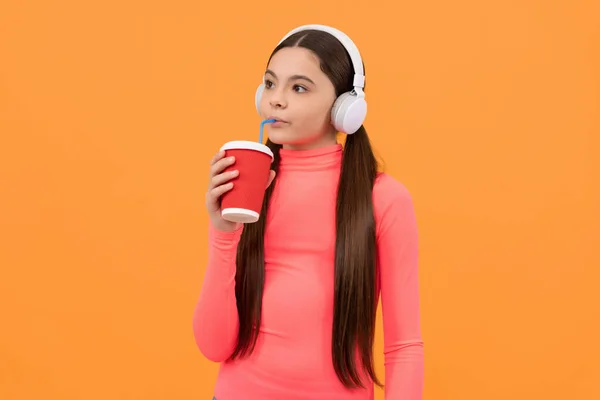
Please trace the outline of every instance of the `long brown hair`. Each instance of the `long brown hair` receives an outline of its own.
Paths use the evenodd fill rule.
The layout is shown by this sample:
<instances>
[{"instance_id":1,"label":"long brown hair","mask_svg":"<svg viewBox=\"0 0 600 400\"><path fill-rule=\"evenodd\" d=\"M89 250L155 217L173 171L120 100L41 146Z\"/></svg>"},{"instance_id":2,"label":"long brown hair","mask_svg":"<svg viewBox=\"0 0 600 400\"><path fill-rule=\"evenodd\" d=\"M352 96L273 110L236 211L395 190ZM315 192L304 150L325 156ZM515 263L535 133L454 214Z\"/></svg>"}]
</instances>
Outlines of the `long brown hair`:
<instances>
[{"instance_id":1,"label":"long brown hair","mask_svg":"<svg viewBox=\"0 0 600 400\"><path fill-rule=\"evenodd\" d=\"M372 197L372 191L377 172L377 162L364 126L356 132L347 136L344 146L336 206L336 224L334 310L332 333L332 359L334 368L339 379L347 388L366 387L360 376L364 371L375 384L382 386L375 373L373 362L373 347L377 304L376 289L376 236ZM247 356L254 350L261 321L262 298L265 278L264 253L264 237L268 207L276 182L276 178L272 185L267 189L261 212L262 217L257 223L245 225L237 252L236 294L239 317L239 329L237 343L231 359ZM322 70L332 82L338 95L352 89L354 71L348 53L336 38L325 32L312 30L295 33L275 48L269 59L282 48L299 46L310 50L316 54L320 60ZM272 167L277 172L279 165L279 150L282 146L266 141L275 156ZM356 352L358 348L360 365L356 366Z\"/></svg>"}]
</instances>

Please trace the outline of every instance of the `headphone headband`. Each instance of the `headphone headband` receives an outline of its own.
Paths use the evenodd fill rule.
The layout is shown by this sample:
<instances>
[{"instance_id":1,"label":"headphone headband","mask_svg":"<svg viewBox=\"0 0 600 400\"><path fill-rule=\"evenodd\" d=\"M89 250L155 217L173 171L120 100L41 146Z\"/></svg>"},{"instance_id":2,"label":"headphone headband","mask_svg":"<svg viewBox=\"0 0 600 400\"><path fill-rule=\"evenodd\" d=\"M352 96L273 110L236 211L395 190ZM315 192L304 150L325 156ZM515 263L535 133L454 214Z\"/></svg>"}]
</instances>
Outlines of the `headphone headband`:
<instances>
[{"instance_id":1,"label":"headphone headband","mask_svg":"<svg viewBox=\"0 0 600 400\"><path fill-rule=\"evenodd\" d=\"M353 86L360 89L364 88L365 79L362 60L359 50L353 41L346 34L335 28L329 26L314 24L310 24L297 27L284 36L279 43L280 44L290 36L298 32L308 30L316 30L326 32L333 36L344 46L350 57L355 72L353 82Z\"/></svg>"}]
</instances>

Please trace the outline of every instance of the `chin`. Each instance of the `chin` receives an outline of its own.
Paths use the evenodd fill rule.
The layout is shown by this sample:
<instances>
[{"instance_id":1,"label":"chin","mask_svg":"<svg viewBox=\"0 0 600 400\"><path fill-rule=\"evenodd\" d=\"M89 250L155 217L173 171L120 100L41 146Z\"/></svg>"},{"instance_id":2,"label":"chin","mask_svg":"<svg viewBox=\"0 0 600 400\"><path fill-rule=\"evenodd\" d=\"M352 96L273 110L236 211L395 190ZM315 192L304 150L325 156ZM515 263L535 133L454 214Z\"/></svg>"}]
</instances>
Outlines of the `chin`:
<instances>
[{"instance_id":1,"label":"chin","mask_svg":"<svg viewBox=\"0 0 600 400\"><path fill-rule=\"evenodd\" d=\"M291 145L295 144L299 142L298 138L290 132L285 129L276 128L270 130L267 135L269 140L274 143L280 145Z\"/></svg>"},{"instance_id":2,"label":"chin","mask_svg":"<svg viewBox=\"0 0 600 400\"><path fill-rule=\"evenodd\" d=\"M286 146L290 148L294 148L301 149L307 147L311 147L312 144L321 142L324 135L314 132L310 133L302 132L298 132L287 126L285 127L278 127L276 128L272 127L268 132L268 137L271 142L278 145Z\"/></svg>"}]
</instances>

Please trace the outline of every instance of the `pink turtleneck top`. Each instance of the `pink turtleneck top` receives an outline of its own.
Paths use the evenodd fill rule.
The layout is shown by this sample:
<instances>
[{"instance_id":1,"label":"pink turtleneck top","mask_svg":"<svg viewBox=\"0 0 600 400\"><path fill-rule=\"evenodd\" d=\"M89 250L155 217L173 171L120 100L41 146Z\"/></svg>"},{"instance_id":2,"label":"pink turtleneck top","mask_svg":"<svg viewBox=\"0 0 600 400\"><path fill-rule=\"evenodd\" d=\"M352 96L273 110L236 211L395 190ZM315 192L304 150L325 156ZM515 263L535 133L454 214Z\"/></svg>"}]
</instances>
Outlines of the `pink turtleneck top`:
<instances>
[{"instance_id":1,"label":"pink turtleneck top","mask_svg":"<svg viewBox=\"0 0 600 400\"><path fill-rule=\"evenodd\" d=\"M262 307L262 319L256 348L248 358L226 362L235 346L239 323L235 295L236 251L243 227L233 232L222 232L209 225L208 263L201 291L193 317L193 331L197 345L206 358L221 363L214 391L217 400L373 400L373 384L369 384L366 389L346 389L336 377L331 358L331 345L333 313L336 193L343 153L342 146L338 145L306 151L280 150L280 167L267 218L265 238L265 283ZM411 196L405 187L388 175L380 173L374 186L373 197L377 239L379 288L384 326L385 400L422 400L424 375L424 356L420 325L418 271L418 240L416 219Z\"/></svg>"}]
</instances>

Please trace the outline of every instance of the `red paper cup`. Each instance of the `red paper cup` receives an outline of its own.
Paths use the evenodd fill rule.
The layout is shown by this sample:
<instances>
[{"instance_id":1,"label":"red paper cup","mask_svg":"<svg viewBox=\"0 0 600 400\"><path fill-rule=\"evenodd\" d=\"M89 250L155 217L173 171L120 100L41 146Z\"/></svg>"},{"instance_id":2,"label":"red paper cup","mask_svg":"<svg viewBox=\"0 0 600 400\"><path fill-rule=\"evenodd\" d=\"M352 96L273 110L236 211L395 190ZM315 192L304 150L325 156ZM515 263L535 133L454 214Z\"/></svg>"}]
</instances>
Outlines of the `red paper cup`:
<instances>
[{"instance_id":1,"label":"red paper cup","mask_svg":"<svg viewBox=\"0 0 600 400\"><path fill-rule=\"evenodd\" d=\"M225 157L234 156L236 162L224 171L236 169L240 172L238 177L232 181L234 185L232 189L224 194L221 199L221 214L223 219L233 222L244 223L253 223L259 220L263 200L269 177L273 155L272 151L265 144L249 141L233 141L227 143L220 148L225 151Z\"/></svg>"}]
</instances>

